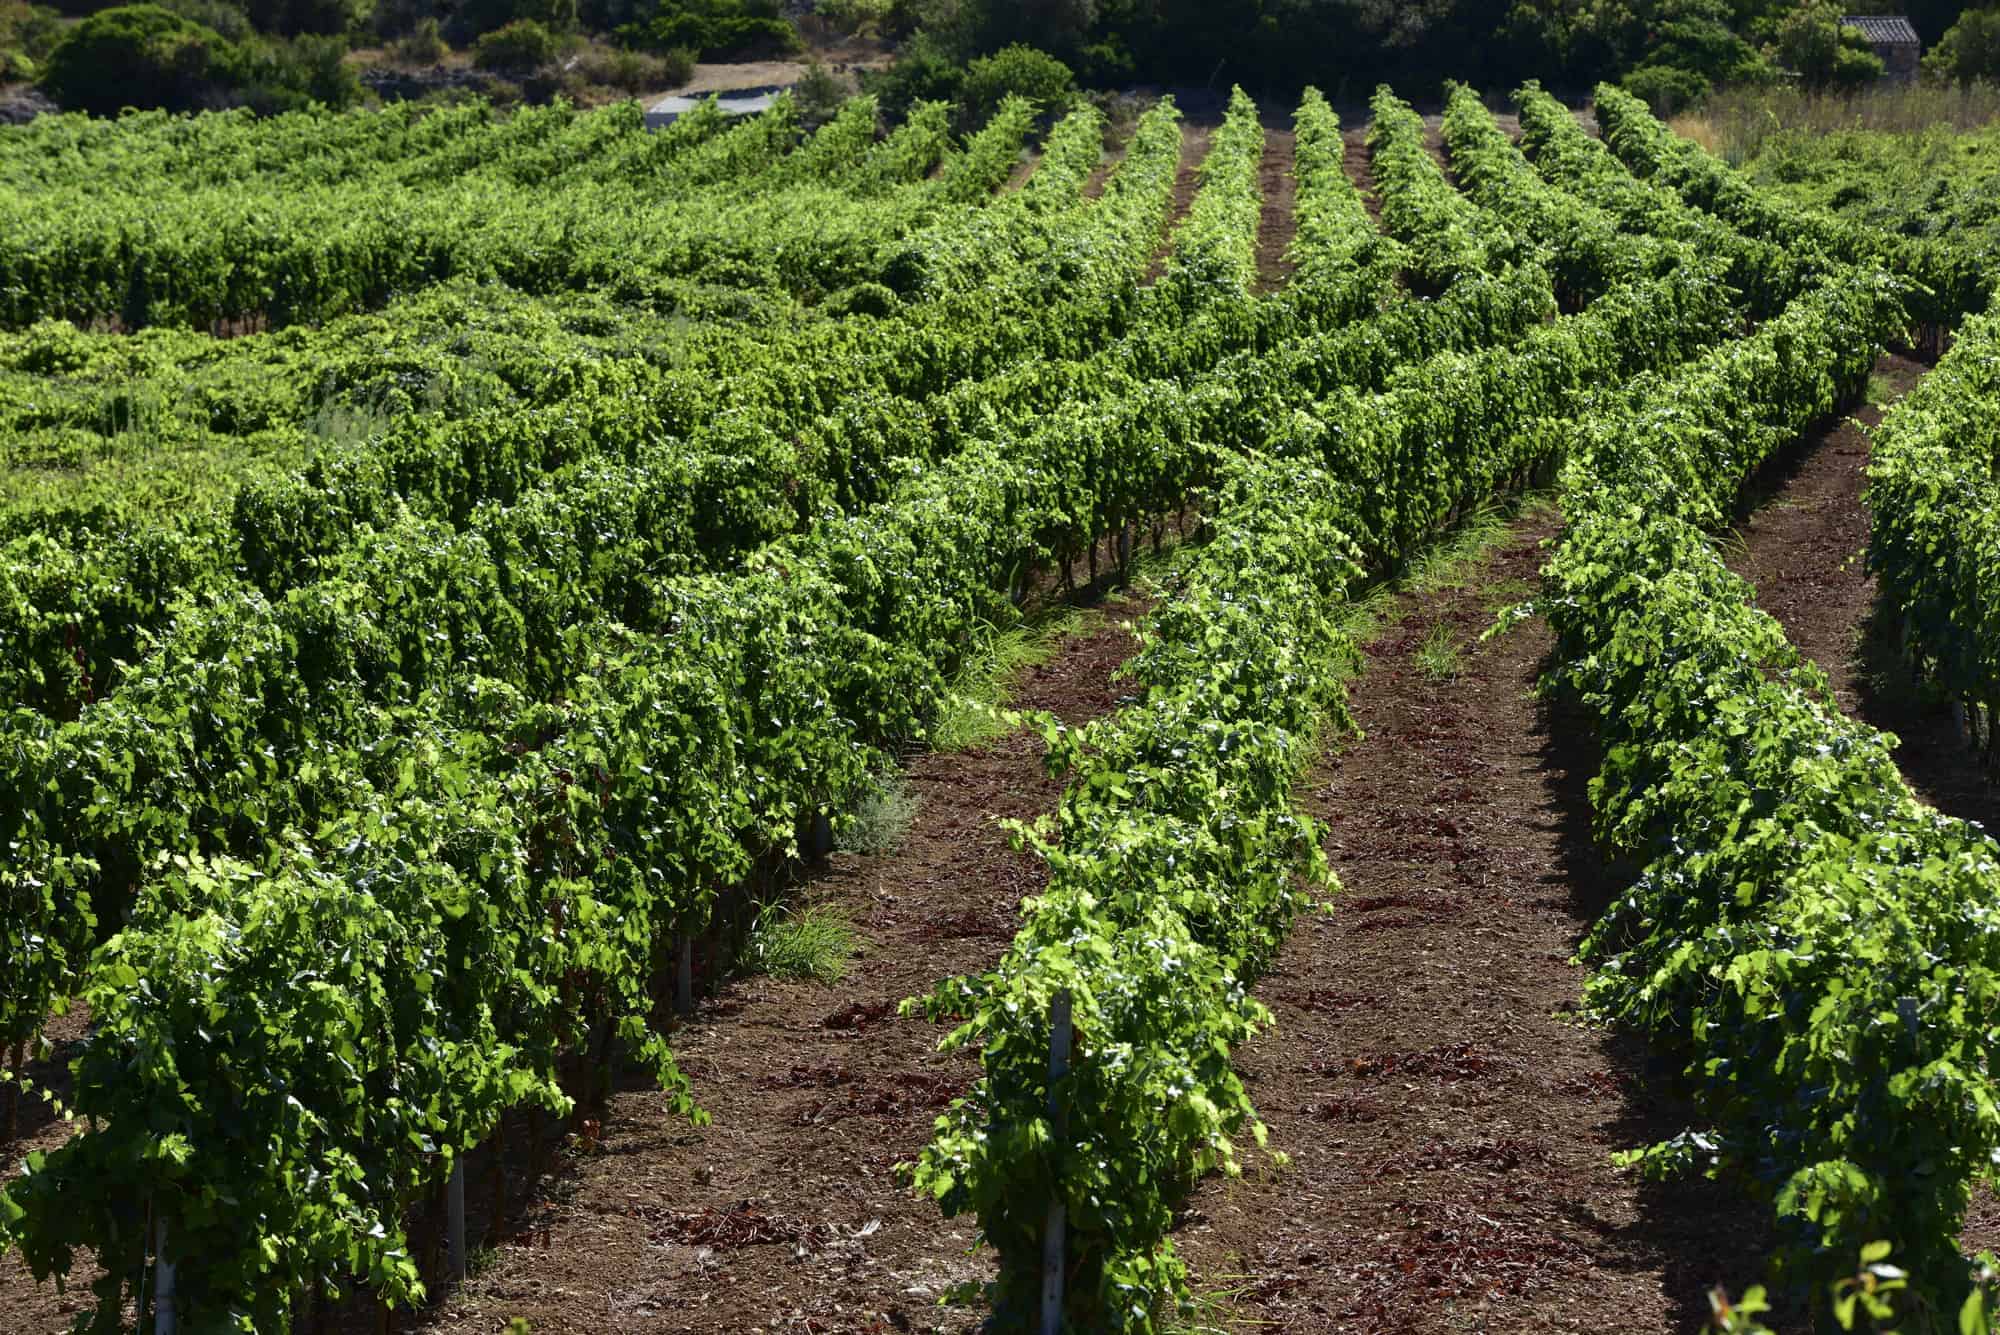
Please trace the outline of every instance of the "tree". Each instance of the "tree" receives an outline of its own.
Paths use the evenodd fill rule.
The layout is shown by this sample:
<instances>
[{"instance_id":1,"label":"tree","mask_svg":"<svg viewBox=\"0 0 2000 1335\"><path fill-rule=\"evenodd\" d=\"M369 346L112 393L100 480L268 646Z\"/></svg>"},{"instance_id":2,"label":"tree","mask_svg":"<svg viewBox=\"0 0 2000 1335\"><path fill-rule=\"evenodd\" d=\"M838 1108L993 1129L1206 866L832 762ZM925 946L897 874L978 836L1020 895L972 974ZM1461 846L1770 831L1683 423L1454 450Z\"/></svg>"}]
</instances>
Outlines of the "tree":
<instances>
[{"instance_id":1,"label":"tree","mask_svg":"<svg viewBox=\"0 0 2000 1335\"><path fill-rule=\"evenodd\" d=\"M1779 27L1776 49L1779 61L1798 73L1807 87L1854 89L1881 78L1885 67L1859 32L1841 24L1842 9L1827 0L1815 0L1787 17Z\"/></svg>"},{"instance_id":2,"label":"tree","mask_svg":"<svg viewBox=\"0 0 2000 1335\"><path fill-rule=\"evenodd\" d=\"M127 106L189 110L223 102L222 75L237 55L229 43L212 30L152 3L103 9L80 22L52 52L40 86L61 108L110 115Z\"/></svg>"},{"instance_id":3,"label":"tree","mask_svg":"<svg viewBox=\"0 0 2000 1335\"><path fill-rule=\"evenodd\" d=\"M968 129L984 123L1010 94L1028 98L1045 114L1058 114L1067 111L1073 100L1074 82L1071 70L1055 57L1030 47L1017 44L969 63L960 94L964 124Z\"/></svg>"},{"instance_id":4,"label":"tree","mask_svg":"<svg viewBox=\"0 0 2000 1335\"><path fill-rule=\"evenodd\" d=\"M1922 60L1923 73L1928 77L1961 83L2000 79L2000 8L1965 11Z\"/></svg>"},{"instance_id":5,"label":"tree","mask_svg":"<svg viewBox=\"0 0 2000 1335\"><path fill-rule=\"evenodd\" d=\"M509 73L527 73L551 64L559 53L558 39L543 25L531 19L520 19L480 36L474 46L474 63L481 69Z\"/></svg>"},{"instance_id":6,"label":"tree","mask_svg":"<svg viewBox=\"0 0 2000 1335\"><path fill-rule=\"evenodd\" d=\"M332 35L344 34L367 25L374 17L374 0L243 0L252 22L260 32L271 35L292 36L303 34Z\"/></svg>"}]
</instances>

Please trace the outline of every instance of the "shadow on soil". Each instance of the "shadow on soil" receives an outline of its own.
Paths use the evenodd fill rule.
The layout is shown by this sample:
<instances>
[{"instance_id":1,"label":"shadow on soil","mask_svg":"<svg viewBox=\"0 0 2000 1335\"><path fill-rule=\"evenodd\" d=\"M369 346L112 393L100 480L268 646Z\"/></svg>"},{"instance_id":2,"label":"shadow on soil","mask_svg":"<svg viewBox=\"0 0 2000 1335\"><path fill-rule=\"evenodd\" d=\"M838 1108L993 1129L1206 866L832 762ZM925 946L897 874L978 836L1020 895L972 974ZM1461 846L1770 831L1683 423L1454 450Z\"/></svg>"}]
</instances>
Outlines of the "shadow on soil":
<instances>
[{"instance_id":1,"label":"shadow on soil","mask_svg":"<svg viewBox=\"0 0 2000 1335\"><path fill-rule=\"evenodd\" d=\"M1901 655L1897 617L1878 595L1857 641L1855 681L1862 716L1871 726L1891 732L1900 740L1893 757L1905 777L1924 799L1949 815L1980 823L1990 832L2000 833L2000 791L1981 771L1979 760L1959 731L1948 703L1918 681Z\"/></svg>"},{"instance_id":2,"label":"shadow on soil","mask_svg":"<svg viewBox=\"0 0 2000 1335\"><path fill-rule=\"evenodd\" d=\"M1623 1226L1590 1217L1576 1220L1603 1240L1598 1263L1613 1271L1659 1272L1677 1331L1705 1331L1711 1316L1709 1293L1720 1282L1734 1298L1752 1283L1764 1282L1762 1259L1773 1253L1778 1239L1766 1207L1737 1182L1695 1179L1645 1183L1639 1190L1640 1219ZM1625 859L1608 860L1595 842L1587 782L1598 772L1600 754L1586 716L1573 709L1544 701L1537 708L1543 771L1556 810L1567 908L1581 923L1594 923L1637 876L1638 868ZM1618 1081L1616 1107L1610 1107L1597 1131L1606 1153L1658 1143L1700 1124L1683 1072L1684 1055L1629 1028L1601 1030L1600 1046ZM1774 1294L1776 1309L1766 1319L1780 1332L1806 1332L1811 1327L1798 1300Z\"/></svg>"}]
</instances>

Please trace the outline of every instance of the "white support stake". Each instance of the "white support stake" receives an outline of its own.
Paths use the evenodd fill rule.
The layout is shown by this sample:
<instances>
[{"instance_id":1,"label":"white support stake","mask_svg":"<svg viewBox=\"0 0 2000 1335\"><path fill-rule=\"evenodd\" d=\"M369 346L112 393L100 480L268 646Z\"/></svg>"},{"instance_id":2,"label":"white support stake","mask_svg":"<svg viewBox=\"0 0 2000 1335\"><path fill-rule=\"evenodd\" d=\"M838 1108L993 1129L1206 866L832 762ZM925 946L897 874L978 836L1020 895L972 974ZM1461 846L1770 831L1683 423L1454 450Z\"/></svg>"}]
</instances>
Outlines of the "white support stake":
<instances>
[{"instance_id":1,"label":"white support stake","mask_svg":"<svg viewBox=\"0 0 2000 1335\"><path fill-rule=\"evenodd\" d=\"M177 1326L176 1271L167 1251L167 1232L164 1220L156 1219L154 1249L154 1335L175 1335Z\"/></svg>"},{"instance_id":2,"label":"white support stake","mask_svg":"<svg viewBox=\"0 0 2000 1335\"><path fill-rule=\"evenodd\" d=\"M692 933L683 933L679 938L676 989L676 1009L682 1015L691 1015L694 1011L692 963Z\"/></svg>"},{"instance_id":3,"label":"white support stake","mask_svg":"<svg viewBox=\"0 0 2000 1335\"><path fill-rule=\"evenodd\" d=\"M454 1284L461 1286L466 1282L468 1271L464 1159L462 1152L454 1156L453 1168L447 1184L447 1249L450 1278Z\"/></svg>"},{"instance_id":4,"label":"white support stake","mask_svg":"<svg viewBox=\"0 0 2000 1335\"><path fill-rule=\"evenodd\" d=\"M1066 1250L1066 1206L1059 1190L1049 1202L1045 1233L1042 1282L1041 1335L1059 1335L1062 1323ZM1066 1136L1066 1121L1056 1085L1069 1072L1072 1031L1072 997L1066 989L1056 992L1051 1004L1049 1114L1058 1150Z\"/></svg>"}]
</instances>

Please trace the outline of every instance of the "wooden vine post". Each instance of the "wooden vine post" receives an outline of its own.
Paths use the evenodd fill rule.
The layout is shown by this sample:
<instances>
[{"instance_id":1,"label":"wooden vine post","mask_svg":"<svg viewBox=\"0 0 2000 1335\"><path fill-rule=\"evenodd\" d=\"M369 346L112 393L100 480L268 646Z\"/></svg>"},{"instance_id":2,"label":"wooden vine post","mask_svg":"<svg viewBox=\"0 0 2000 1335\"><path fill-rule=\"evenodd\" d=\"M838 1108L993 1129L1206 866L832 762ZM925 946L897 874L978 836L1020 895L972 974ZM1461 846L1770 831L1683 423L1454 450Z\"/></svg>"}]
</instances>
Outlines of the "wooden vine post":
<instances>
[{"instance_id":1,"label":"wooden vine post","mask_svg":"<svg viewBox=\"0 0 2000 1335\"><path fill-rule=\"evenodd\" d=\"M9 1063L4 1138L10 1141L17 1137L19 1125L19 1108L25 1053L25 1040L17 1040L12 1047Z\"/></svg>"},{"instance_id":2,"label":"wooden vine post","mask_svg":"<svg viewBox=\"0 0 2000 1335\"><path fill-rule=\"evenodd\" d=\"M1041 1335L1059 1335L1062 1324L1066 1251L1066 1206L1059 1184L1050 1197L1045 1228L1042 1272ZM1069 1072L1072 1031L1072 996L1066 988L1056 992L1051 1002L1050 1071L1048 1102L1053 1141L1058 1153L1066 1135L1066 1118L1057 1085Z\"/></svg>"},{"instance_id":3,"label":"wooden vine post","mask_svg":"<svg viewBox=\"0 0 2000 1335\"><path fill-rule=\"evenodd\" d=\"M466 1282L468 1271L468 1261L464 1156L462 1151L454 1155L453 1166L447 1185L447 1262L449 1278L454 1285L462 1286Z\"/></svg>"},{"instance_id":4,"label":"wooden vine post","mask_svg":"<svg viewBox=\"0 0 2000 1335\"><path fill-rule=\"evenodd\" d=\"M169 1257L167 1228L164 1220L156 1217L154 1231L154 1262L153 1273L154 1335L176 1335L178 1308L176 1267Z\"/></svg>"},{"instance_id":5,"label":"wooden vine post","mask_svg":"<svg viewBox=\"0 0 2000 1335\"><path fill-rule=\"evenodd\" d=\"M683 1016L691 1016L694 1010L692 959L693 936L691 931L683 930L677 940L678 954L676 980L676 1011Z\"/></svg>"}]
</instances>

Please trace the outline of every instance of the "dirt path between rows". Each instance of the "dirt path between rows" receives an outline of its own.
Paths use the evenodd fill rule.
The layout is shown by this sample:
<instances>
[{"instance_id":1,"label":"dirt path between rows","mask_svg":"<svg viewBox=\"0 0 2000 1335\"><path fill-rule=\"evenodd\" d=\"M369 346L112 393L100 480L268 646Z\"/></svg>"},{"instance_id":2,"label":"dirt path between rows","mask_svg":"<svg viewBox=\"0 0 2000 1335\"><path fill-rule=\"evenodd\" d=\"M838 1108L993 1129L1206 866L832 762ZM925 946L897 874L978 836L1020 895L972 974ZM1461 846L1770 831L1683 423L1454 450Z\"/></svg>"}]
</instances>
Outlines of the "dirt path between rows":
<instances>
[{"instance_id":1,"label":"dirt path between rows","mask_svg":"<svg viewBox=\"0 0 2000 1335\"><path fill-rule=\"evenodd\" d=\"M1164 272L1173 248L1173 232L1188 212L1199 189L1198 169L1208 150L1215 125L1188 121L1183 122L1181 153L1163 240L1143 280L1147 286L1157 282Z\"/></svg>"},{"instance_id":2,"label":"dirt path between rows","mask_svg":"<svg viewBox=\"0 0 2000 1335\"><path fill-rule=\"evenodd\" d=\"M1358 129L1343 130L1343 167L1359 192L1366 212L1379 229L1382 211L1381 199L1376 192L1371 163L1366 143L1366 131Z\"/></svg>"},{"instance_id":3,"label":"dirt path between rows","mask_svg":"<svg viewBox=\"0 0 2000 1335\"><path fill-rule=\"evenodd\" d=\"M1086 180L1083 190L1084 197L1093 200L1101 198L1110 178L1124 158L1129 146L1129 139L1106 150L1098 165Z\"/></svg>"},{"instance_id":4,"label":"dirt path between rows","mask_svg":"<svg viewBox=\"0 0 2000 1335\"><path fill-rule=\"evenodd\" d=\"M52 1285L37 1285L19 1255L10 1251L0 1257L0 1330L26 1332L65 1331L84 1304L75 1293L59 1294ZM67 1014L52 1016L43 1033L47 1056L36 1054L24 1063L24 1073L37 1089L68 1101L73 1081L67 1066L77 1055L88 1027L88 1009L78 1002ZM54 1151L70 1137L70 1126L40 1094L21 1095L12 1138L0 1137L0 1159L12 1173L30 1153ZM85 1259L75 1274L77 1291L88 1296L88 1286L98 1280L103 1272Z\"/></svg>"},{"instance_id":5,"label":"dirt path between rows","mask_svg":"<svg viewBox=\"0 0 2000 1335\"><path fill-rule=\"evenodd\" d=\"M1780 621L1791 641L1829 674L1841 710L1901 739L1894 758L1921 798L1945 812L2000 830L2000 793L1982 777L1968 749L1956 738L1950 709L1923 700L1898 657L1893 619L1878 607L1877 581L1864 568L1870 521L1862 498L1870 441L1854 420L1873 426L1881 422L1883 408L1903 397L1927 369L1920 362L1889 353L1875 367L1869 403L1786 454L1758 479L1759 504L1739 529L1744 545L1730 567L1756 584L1758 604Z\"/></svg>"},{"instance_id":6,"label":"dirt path between rows","mask_svg":"<svg viewBox=\"0 0 2000 1335\"><path fill-rule=\"evenodd\" d=\"M1295 136L1290 129L1267 126L1260 170L1262 209L1258 235L1258 294L1280 289L1290 278L1294 268L1287 254L1296 232Z\"/></svg>"},{"instance_id":7,"label":"dirt path between rows","mask_svg":"<svg viewBox=\"0 0 2000 1335\"><path fill-rule=\"evenodd\" d=\"M863 947L838 985L739 977L704 999L693 1023L673 1037L674 1048L713 1124L695 1129L665 1113L658 1091L630 1084L605 1114L601 1153L569 1156L488 1267L420 1328L488 1335L519 1315L540 1335L643 1332L971 1330L983 1312L935 1306L946 1287L991 1278L988 1259L970 1251L976 1227L970 1219L947 1222L894 1174L928 1139L933 1118L978 1075L977 1054L937 1055L938 1028L893 1013L901 998L926 992L941 978L990 966L1016 930L1019 899L1042 887L1043 865L1012 848L998 818L1035 816L1055 807L1060 785L1043 773L1040 742L1019 731L979 750L918 756L906 770L914 811L907 836L886 855L837 854L799 896L849 916ZM1144 610L1137 598L1119 595L1091 611L1050 661L1022 672L1012 702L1080 721L1112 710L1124 689L1111 674L1135 647L1123 623Z\"/></svg>"},{"instance_id":8,"label":"dirt path between rows","mask_svg":"<svg viewBox=\"0 0 2000 1335\"><path fill-rule=\"evenodd\" d=\"M1551 639L1539 620L1481 646L1497 608L1531 592L1556 519L1523 519L1450 589L1397 597L1394 622L1365 646L1366 667L1350 692L1363 739L1333 746L1303 789L1303 807L1328 827L1328 852L1344 886L1331 915L1302 920L1257 994L1274 1009L1278 1025L1242 1050L1238 1066L1287 1166L1254 1165L1242 1180L1201 1183L1177 1239L1218 1328L1235 1321L1284 1332L1492 1331L1691 1332L1704 1323L1707 1290L1720 1279L1736 1292L1757 1277L1760 1213L1717 1184L1650 1185L1614 1169L1609 1154L1683 1130L1686 1104L1674 1094L1677 1066L1632 1040L1574 1022L1583 972L1569 961L1580 932L1626 882L1604 867L1591 842L1585 783L1595 767L1583 722L1550 713L1529 696Z\"/></svg>"},{"instance_id":9,"label":"dirt path between rows","mask_svg":"<svg viewBox=\"0 0 2000 1335\"><path fill-rule=\"evenodd\" d=\"M509 1222L470 1283L426 1312L397 1314L392 1329L491 1334L519 1315L540 1335L649 1332L924 1330L969 1333L984 1310L935 1305L949 1285L990 1279L990 1261L972 1250L973 1221L946 1222L893 1172L927 1142L934 1117L979 1074L976 1054L938 1055L940 1029L893 1013L901 998L927 992L942 978L990 966L1016 931L1020 898L1042 888L1043 864L1013 849L999 819L1033 817L1055 808L1061 785L1043 772L1041 743L1022 730L961 754L923 753L906 768L909 831L888 853L836 855L795 897L843 913L855 926L860 948L843 981L830 986L749 976L727 980L670 1041L713 1124L698 1129L673 1116L650 1082L628 1080L601 1116L597 1145L586 1152L572 1140L524 1201L526 1122L509 1118ZM1147 609L1142 596L1127 590L1090 607L1048 661L1017 673L1009 701L1078 723L1113 710L1127 689L1112 674L1136 647L1126 625ZM0 1257L0 1331L43 1334L66 1330L84 1302L34 1282L16 1256ZM9 1160L59 1144L67 1132L35 1103L22 1105L21 1136L4 1147ZM475 1244L491 1227L490 1156L479 1150L468 1166L469 1219ZM377 1335L376 1306L364 1297L333 1312L328 1333ZM32 1067L36 1079L57 1081L82 1024L76 1015L51 1024L59 1059ZM421 1222L412 1243L427 1245Z\"/></svg>"},{"instance_id":10,"label":"dirt path between rows","mask_svg":"<svg viewBox=\"0 0 2000 1335\"><path fill-rule=\"evenodd\" d=\"M1040 165L1043 155L1039 146L1034 146L1026 150L998 191L999 195L1007 195L1019 192L1033 176Z\"/></svg>"},{"instance_id":11,"label":"dirt path between rows","mask_svg":"<svg viewBox=\"0 0 2000 1335\"><path fill-rule=\"evenodd\" d=\"M1863 562L1871 524L1862 498L1870 439L1851 419L1845 419L1812 437L1766 470L1757 487L1758 504L1738 529L1743 542L1730 567L1756 584L1758 604L1781 622L1791 640L1829 675L1842 711L1899 739L1894 760L1920 798L1941 810L2000 832L2000 790L1983 775L1947 707L1921 693L1899 655L1895 618L1880 602L1877 583ZM1877 363L1868 402L1853 417L1871 427L1880 423L1884 408L1904 396L1927 369L1919 362L1891 353ZM1969 1253L2000 1248L2000 1196L1976 1188L1961 1243Z\"/></svg>"}]
</instances>

